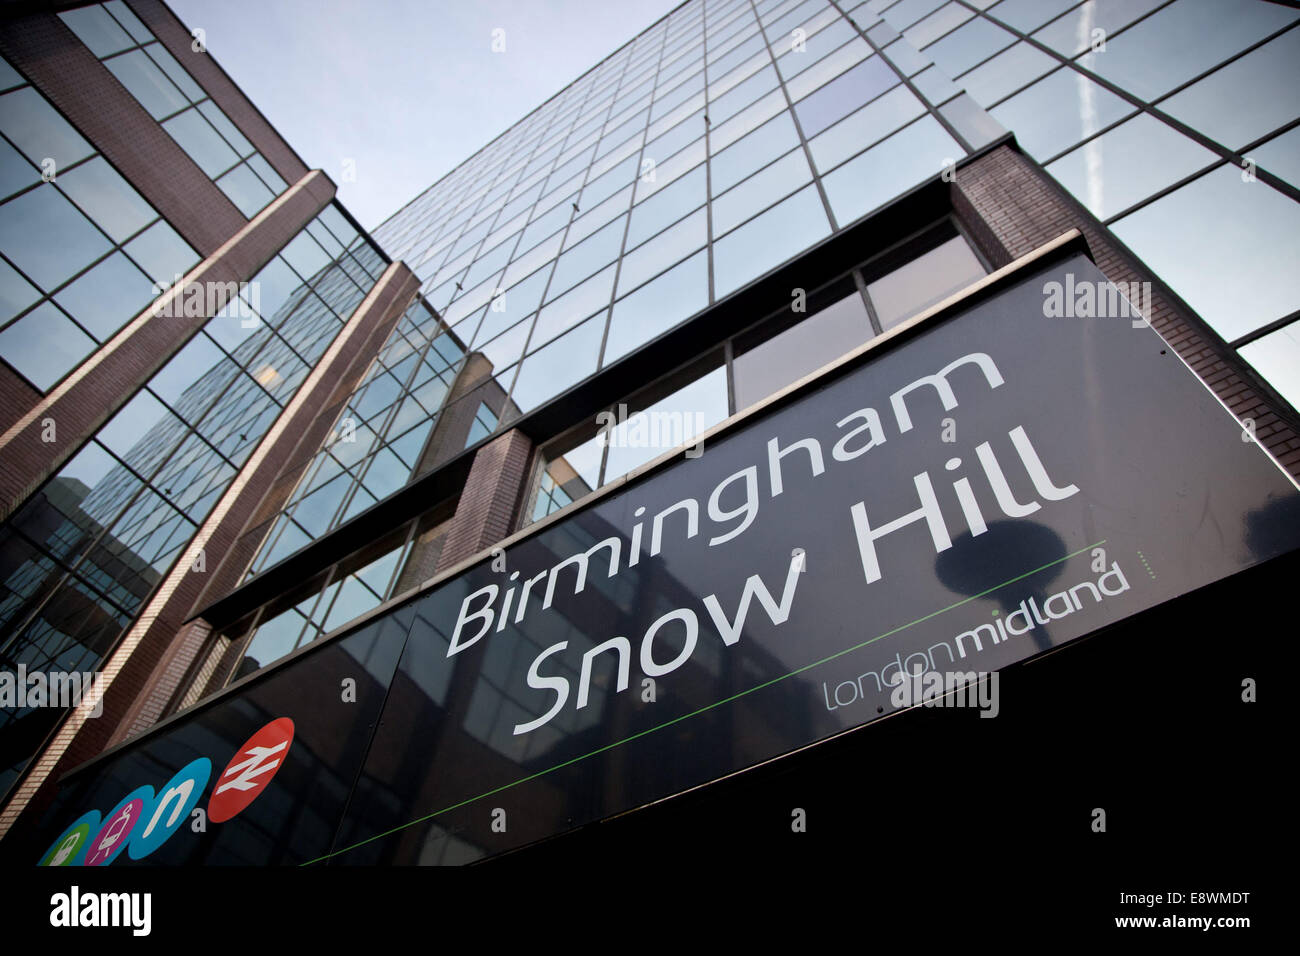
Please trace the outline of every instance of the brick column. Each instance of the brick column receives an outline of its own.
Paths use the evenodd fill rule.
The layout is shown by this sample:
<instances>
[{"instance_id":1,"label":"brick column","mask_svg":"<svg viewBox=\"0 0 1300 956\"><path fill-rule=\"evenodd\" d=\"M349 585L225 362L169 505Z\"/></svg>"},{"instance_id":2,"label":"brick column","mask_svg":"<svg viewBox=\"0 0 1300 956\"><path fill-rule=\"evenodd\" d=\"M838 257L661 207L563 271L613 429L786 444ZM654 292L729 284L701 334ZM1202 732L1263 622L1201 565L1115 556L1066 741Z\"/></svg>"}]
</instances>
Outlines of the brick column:
<instances>
[{"instance_id":1,"label":"brick column","mask_svg":"<svg viewBox=\"0 0 1300 956\"><path fill-rule=\"evenodd\" d=\"M508 536L512 532L515 512L527 482L528 466L533 448L532 442L520 431L512 429L478 449L449 528L436 568L438 572L455 565Z\"/></svg>"},{"instance_id":2,"label":"brick column","mask_svg":"<svg viewBox=\"0 0 1300 956\"><path fill-rule=\"evenodd\" d=\"M1300 479L1300 438L1270 390L1234 351L1106 229L1032 161L1009 146L1001 146L958 170L954 185L954 209L995 266L1025 254L1074 227L1083 232L1100 270L1114 283L1151 282L1150 324L1239 419L1253 419L1257 438L1294 478Z\"/></svg>"}]
</instances>

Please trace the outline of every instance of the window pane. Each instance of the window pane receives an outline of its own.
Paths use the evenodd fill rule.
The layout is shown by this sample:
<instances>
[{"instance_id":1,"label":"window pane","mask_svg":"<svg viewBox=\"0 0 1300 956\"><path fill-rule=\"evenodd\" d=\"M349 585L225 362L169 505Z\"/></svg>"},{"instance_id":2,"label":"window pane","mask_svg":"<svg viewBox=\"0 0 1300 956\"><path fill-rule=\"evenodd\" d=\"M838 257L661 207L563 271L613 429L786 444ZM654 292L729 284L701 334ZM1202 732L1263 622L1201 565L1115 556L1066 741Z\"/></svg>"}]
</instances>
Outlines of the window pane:
<instances>
[{"instance_id":1,"label":"window pane","mask_svg":"<svg viewBox=\"0 0 1300 956\"><path fill-rule=\"evenodd\" d=\"M809 147L818 169L825 172L870 145L880 140L925 112L925 106L905 87L900 85L859 110L846 119L810 141Z\"/></svg>"},{"instance_id":2,"label":"window pane","mask_svg":"<svg viewBox=\"0 0 1300 956\"><path fill-rule=\"evenodd\" d=\"M1144 112L1102 136L1091 140L1046 168L1099 219L1107 219L1165 187L1219 160L1217 156Z\"/></svg>"},{"instance_id":3,"label":"window pane","mask_svg":"<svg viewBox=\"0 0 1300 956\"><path fill-rule=\"evenodd\" d=\"M608 306L613 288L616 267L611 265L570 291L551 301L539 313L530 348L535 348L562 331L571 327L597 310Z\"/></svg>"},{"instance_id":4,"label":"window pane","mask_svg":"<svg viewBox=\"0 0 1300 956\"><path fill-rule=\"evenodd\" d=\"M55 295L56 301L83 326L102 341L106 340L143 310L150 300L153 283L121 253L116 252Z\"/></svg>"},{"instance_id":5,"label":"window pane","mask_svg":"<svg viewBox=\"0 0 1300 956\"><path fill-rule=\"evenodd\" d=\"M867 291L882 327L886 331L985 276L985 271L963 238L954 237L938 247L875 281L868 284Z\"/></svg>"},{"instance_id":6,"label":"window pane","mask_svg":"<svg viewBox=\"0 0 1300 956\"><path fill-rule=\"evenodd\" d=\"M926 54L950 76L957 76L1014 42L1016 37L1004 29L982 18L976 18L926 48Z\"/></svg>"},{"instance_id":7,"label":"window pane","mask_svg":"<svg viewBox=\"0 0 1300 956\"><path fill-rule=\"evenodd\" d=\"M1033 36L1046 45L1068 57L1072 57L1087 50L1094 40L1094 30L1102 30L1104 35L1111 35L1167 1L1165 0L1089 0L1041 29Z\"/></svg>"},{"instance_id":8,"label":"window pane","mask_svg":"<svg viewBox=\"0 0 1300 956\"><path fill-rule=\"evenodd\" d=\"M472 338L476 345L489 340L500 332L531 314L538 306L550 272L549 268L544 268L507 290L487 307L481 325Z\"/></svg>"},{"instance_id":9,"label":"window pane","mask_svg":"<svg viewBox=\"0 0 1300 956\"><path fill-rule=\"evenodd\" d=\"M21 189L36 183L41 178L37 169L25 158L4 140L0 140L0 199L4 199Z\"/></svg>"},{"instance_id":10,"label":"window pane","mask_svg":"<svg viewBox=\"0 0 1300 956\"><path fill-rule=\"evenodd\" d=\"M714 232L720 234L725 233L752 215L810 181L811 173L803 149L796 149L714 200L712 208Z\"/></svg>"},{"instance_id":11,"label":"window pane","mask_svg":"<svg viewBox=\"0 0 1300 956\"><path fill-rule=\"evenodd\" d=\"M1300 17L1299 11L1256 0L1178 0L1108 42L1104 52L1091 52L1077 60L1081 65L1127 90L1150 101Z\"/></svg>"},{"instance_id":12,"label":"window pane","mask_svg":"<svg viewBox=\"0 0 1300 956\"><path fill-rule=\"evenodd\" d=\"M1078 0L1002 0L987 11L989 15L1027 34L1047 22L1052 18L1075 4Z\"/></svg>"},{"instance_id":13,"label":"window pane","mask_svg":"<svg viewBox=\"0 0 1300 956\"><path fill-rule=\"evenodd\" d=\"M1300 84L1297 80L1296 66L1300 61L1300 29L1292 30L1161 103L1160 109L1230 149L1237 150L1300 116Z\"/></svg>"},{"instance_id":14,"label":"window pane","mask_svg":"<svg viewBox=\"0 0 1300 956\"><path fill-rule=\"evenodd\" d=\"M160 119L186 107L189 102L157 65L141 50L134 51L104 61L105 65L155 119Z\"/></svg>"},{"instance_id":15,"label":"window pane","mask_svg":"<svg viewBox=\"0 0 1300 956\"><path fill-rule=\"evenodd\" d=\"M58 177L58 186L117 242L122 242L156 217L156 213L134 189L101 157L97 157Z\"/></svg>"},{"instance_id":16,"label":"window pane","mask_svg":"<svg viewBox=\"0 0 1300 956\"><path fill-rule=\"evenodd\" d=\"M1294 266L1300 259L1300 205L1260 181L1242 182L1240 168L1224 166L1112 224L1113 231L1228 342L1300 308L1300 272Z\"/></svg>"},{"instance_id":17,"label":"window pane","mask_svg":"<svg viewBox=\"0 0 1300 956\"><path fill-rule=\"evenodd\" d=\"M907 40L900 39L884 47L882 53L893 65L905 75L910 76L923 70L933 62L928 54L917 51Z\"/></svg>"},{"instance_id":18,"label":"window pane","mask_svg":"<svg viewBox=\"0 0 1300 956\"><path fill-rule=\"evenodd\" d=\"M908 27L930 13L943 4L943 0L903 0L891 6L882 3L880 7L888 6L887 13L888 22L900 29Z\"/></svg>"},{"instance_id":19,"label":"window pane","mask_svg":"<svg viewBox=\"0 0 1300 956\"><path fill-rule=\"evenodd\" d=\"M1053 69L1059 63L1056 59L1025 42L1020 42L981 66L965 74L960 80L969 95L986 108Z\"/></svg>"},{"instance_id":20,"label":"window pane","mask_svg":"<svg viewBox=\"0 0 1300 956\"><path fill-rule=\"evenodd\" d=\"M0 356L41 390L47 390L94 350L96 344L52 305L47 301L0 333Z\"/></svg>"},{"instance_id":21,"label":"window pane","mask_svg":"<svg viewBox=\"0 0 1300 956\"><path fill-rule=\"evenodd\" d=\"M787 79L786 87L791 99L797 101L816 88L856 64L863 61L872 53L867 43L859 37L846 43L829 55L811 64L796 76ZM784 63L793 60L792 56L783 59L782 69L786 70Z\"/></svg>"},{"instance_id":22,"label":"window pane","mask_svg":"<svg viewBox=\"0 0 1300 956\"><path fill-rule=\"evenodd\" d=\"M311 235L305 231L301 231L281 250L281 255L298 274L306 280L312 280L331 263L331 259Z\"/></svg>"},{"instance_id":23,"label":"window pane","mask_svg":"<svg viewBox=\"0 0 1300 956\"><path fill-rule=\"evenodd\" d=\"M52 186L46 184L5 203L0 221L0 250L16 265L46 290L53 289L112 248L108 241L89 220Z\"/></svg>"},{"instance_id":24,"label":"window pane","mask_svg":"<svg viewBox=\"0 0 1300 956\"><path fill-rule=\"evenodd\" d=\"M1275 138L1254 151L1254 157L1260 167L1280 177L1294 186L1300 187L1300 126Z\"/></svg>"},{"instance_id":25,"label":"window pane","mask_svg":"<svg viewBox=\"0 0 1300 956\"><path fill-rule=\"evenodd\" d=\"M775 118L726 149L715 154L710 164L710 177L714 195L718 195L730 188L755 170L798 145L799 140L792 118L788 112L783 112Z\"/></svg>"},{"instance_id":26,"label":"window pane","mask_svg":"<svg viewBox=\"0 0 1300 956\"><path fill-rule=\"evenodd\" d=\"M645 408L630 415L611 430L603 480L607 484L673 448L687 443L714 425L726 419L728 406L726 368L721 366Z\"/></svg>"},{"instance_id":27,"label":"window pane","mask_svg":"<svg viewBox=\"0 0 1300 956\"><path fill-rule=\"evenodd\" d=\"M631 249L703 204L706 197L706 170L701 166L633 208L627 239L627 248Z\"/></svg>"},{"instance_id":28,"label":"window pane","mask_svg":"<svg viewBox=\"0 0 1300 956\"><path fill-rule=\"evenodd\" d=\"M182 275L198 261L198 256L165 221L159 221L123 248L143 270L155 280L172 283L177 275Z\"/></svg>"},{"instance_id":29,"label":"window pane","mask_svg":"<svg viewBox=\"0 0 1300 956\"><path fill-rule=\"evenodd\" d=\"M1069 67L1063 67L992 110L991 115L1016 134L1017 140L1028 153L1039 160L1047 159L1136 110L1134 106Z\"/></svg>"},{"instance_id":30,"label":"window pane","mask_svg":"<svg viewBox=\"0 0 1300 956\"><path fill-rule=\"evenodd\" d=\"M260 626L245 651L245 669L255 669L271 663L285 656L295 649L307 619L296 610L290 609L271 620L267 621Z\"/></svg>"},{"instance_id":31,"label":"window pane","mask_svg":"<svg viewBox=\"0 0 1300 956\"><path fill-rule=\"evenodd\" d=\"M626 223L626 216L621 216L561 255L557 261L551 284L551 296L555 295L571 287L618 257Z\"/></svg>"},{"instance_id":32,"label":"window pane","mask_svg":"<svg viewBox=\"0 0 1300 956\"><path fill-rule=\"evenodd\" d=\"M870 212L921 182L934 176L952 161L965 155L963 150L932 117L925 116L825 177L824 184L833 210L840 225L845 225Z\"/></svg>"},{"instance_id":33,"label":"window pane","mask_svg":"<svg viewBox=\"0 0 1300 956\"><path fill-rule=\"evenodd\" d=\"M93 149L33 88L27 87L0 97L0 128L19 150L39 167L47 157L56 161L56 172L91 154Z\"/></svg>"},{"instance_id":34,"label":"window pane","mask_svg":"<svg viewBox=\"0 0 1300 956\"><path fill-rule=\"evenodd\" d=\"M917 49L921 49L957 27L974 16L973 12L957 3L950 2L914 25L904 30L903 36L905 40Z\"/></svg>"},{"instance_id":35,"label":"window pane","mask_svg":"<svg viewBox=\"0 0 1300 956\"><path fill-rule=\"evenodd\" d=\"M144 43L154 38L151 33L143 24L125 5L121 0L108 0L104 5L118 22L124 27L137 42Z\"/></svg>"},{"instance_id":36,"label":"window pane","mask_svg":"<svg viewBox=\"0 0 1300 956\"><path fill-rule=\"evenodd\" d=\"M218 179L217 184L246 218L252 218L274 198L270 191L253 172L245 162Z\"/></svg>"},{"instance_id":37,"label":"window pane","mask_svg":"<svg viewBox=\"0 0 1300 956\"><path fill-rule=\"evenodd\" d=\"M216 132L197 109L190 109L163 124L168 133L208 176L215 177L238 162L238 157L230 147Z\"/></svg>"},{"instance_id":38,"label":"window pane","mask_svg":"<svg viewBox=\"0 0 1300 956\"><path fill-rule=\"evenodd\" d=\"M203 91L165 48L159 43L151 43L144 48L147 53L189 100L193 102L200 100L205 96Z\"/></svg>"},{"instance_id":39,"label":"window pane","mask_svg":"<svg viewBox=\"0 0 1300 956\"><path fill-rule=\"evenodd\" d=\"M977 150L1004 135L1007 131L970 97L963 93L942 107L939 112L965 140L972 149Z\"/></svg>"},{"instance_id":40,"label":"window pane","mask_svg":"<svg viewBox=\"0 0 1300 956\"><path fill-rule=\"evenodd\" d=\"M708 113L711 123L716 124L724 121L756 100L761 96L777 86L777 75L774 67L769 65L710 103Z\"/></svg>"},{"instance_id":41,"label":"window pane","mask_svg":"<svg viewBox=\"0 0 1300 956\"><path fill-rule=\"evenodd\" d=\"M1239 353L1294 407L1300 408L1300 323L1292 323L1241 348Z\"/></svg>"},{"instance_id":42,"label":"window pane","mask_svg":"<svg viewBox=\"0 0 1300 956\"><path fill-rule=\"evenodd\" d=\"M603 360L606 365L670 328L708 305L707 252L701 251L658 278L651 281L615 303Z\"/></svg>"},{"instance_id":43,"label":"window pane","mask_svg":"<svg viewBox=\"0 0 1300 956\"><path fill-rule=\"evenodd\" d=\"M816 187L810 186L715 242L715 292L721 297L807 248L831 231Z\"/></svg>"},{"instance_id":44,"label":"window pane","mask_svg":"<svg viewBox=\"0 0 1300 956\"><path fill-rule=\"evenodd\" d=\"M595 371L606 319L602 313L561 337L527 358L522 364L511 395L511 401L524 412L529 411L575 384Z\"/></svg>"},{"instance_id":45,"label":"window pane","mask_svg":"<svg viewBox=\"0 0 1300 956\"><path fill-rule=\"evenodd\" d=\"M781 90L775 90L721 125L714 127L710 136L710 147L715 151L720 151L784 110L785 106L785 97Z\"/></svg>"},{"instance_id":46,"label":"window pane","mask_svg":"<svg viewBox=\"0 0 1300 956\"><path fill-rule=\"evenodd\" d=\"M739 412L852 350L874 335L861 294L855 292L736 357L734 363L736 407Z\"/></svg>"},{"instance_id":47,"label":"window pane","mask_svg":"<svg viewBox=\"0 0 1300 956\"><path fill-rule=\"evenodd\" d=\"M899 82L897 75L880 57L872 57L835 79L794 106L805 136L810 138Z\"/></svg>"},{"instance_id":48,"label":"window pane","mask_svg":"<svg viewBox=\"0 0 1300 956\"><path fill-rule=\"evenodd\" d=\"M4 322L39 299L42 293L19 275L7 262L0 260L0 323Z\"/></svg>"},{"instance_id":49,"label":"window pane","mask_svg":"<svg viewBox=\"0 0 1300 956\"><path fill-rule=\"evenodd\" d=\"M618 280L619 295L624 294L705 244L707 240L707 219L705 209L700 209L690 216L651 239L636 249L624 255Z\"/></svg>"},{"instance_id":50,"label":"window pane","mask_svg":"<svg viewBox=\"0 0 1300 956\"><path fill-rule=\"evenodd\" d=\"M123 30L103 8L98 5L60 13L59 17L97 57L104 57L136 45L134 40Z\"/></svg>"},{"instance_id":51,"label":"window pane","mask_svg":"<svg viewBox=\"0 0 1300 956\"><path fill-rule=\"evenodd\" d=\"M288 187L284 180L261 155L255 153L247 159L248 164L258 175L261 179L277 196ZM332 207L327 207L318 218L325 219L327 213L332 214L339 220L340 226L346 227L341 230L331 227L333 233L343 245L350 246L357 235L335 212Z\"/></svg>"}]
</instances>

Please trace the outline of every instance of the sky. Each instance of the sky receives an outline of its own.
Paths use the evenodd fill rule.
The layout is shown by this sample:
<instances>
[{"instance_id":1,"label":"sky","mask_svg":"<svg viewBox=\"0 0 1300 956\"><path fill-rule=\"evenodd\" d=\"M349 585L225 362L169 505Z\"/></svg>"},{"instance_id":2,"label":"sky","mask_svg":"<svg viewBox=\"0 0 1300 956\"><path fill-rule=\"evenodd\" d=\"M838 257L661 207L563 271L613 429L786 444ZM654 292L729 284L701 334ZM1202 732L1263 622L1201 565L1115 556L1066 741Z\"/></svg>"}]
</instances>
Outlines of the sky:
<instances>
[{"instance_id":1,"label":"sky","mask_svg":"<svg viewBox=\"0 0 1300 956\"><path fill-rule=\"evenodd\" d=\"M203 28L208 51L310 167L323 169L339 187L338 198L366 230L372 229L429 185L678 4L681 0L221 0L169 0L170 7L189 28ZM504 52L493 52L494 30L504 30Z\"/></svg>"}]
</instances>

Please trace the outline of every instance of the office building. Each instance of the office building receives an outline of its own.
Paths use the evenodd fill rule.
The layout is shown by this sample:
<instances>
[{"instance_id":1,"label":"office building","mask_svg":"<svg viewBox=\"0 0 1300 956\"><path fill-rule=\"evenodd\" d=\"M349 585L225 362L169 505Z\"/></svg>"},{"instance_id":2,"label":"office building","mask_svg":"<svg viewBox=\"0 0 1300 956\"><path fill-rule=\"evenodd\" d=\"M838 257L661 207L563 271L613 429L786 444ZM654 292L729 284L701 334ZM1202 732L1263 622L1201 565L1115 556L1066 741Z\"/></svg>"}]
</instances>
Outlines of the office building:
<instances>
[{"instance_id":1,"label":"office building","mask_svg":"<svg viewBox=\"0 0 1300 956\"><path fill-rule=\"evenodd\" d=\"M991 671L1151 613L1185 618L1204 587L1228 603L1243 574L1275 575L1297 543L1293 476L1300 474L1297 339L1300 171L1295 164L1300 10L1269 2L689 0L589 70L366 235L337 203L329 177L307 168L160 0L117 0L6 19L0 125L9 154L0 230L3 270L4 668L102 673L102 708L6 707L4 842L60 862L460 862L490 857L647 804L847 732L862 747L889 695L879 642L935 615L988 599L1009 628L1022 599L1041 631L1020 643L987 622ZM173 799L189 813L205 798L211 827L203 836L151 829ZM897 532L929 593L899 585L876 541ZM797 587L816 588L826 627L802 654L788 632L808 629ZM1045 588L1067 568L1092 575L1089 606ZM1079 432L1078 480L1041 435ZM828 675L860 656L848 701ZM857 588L869 619L894 622L858 641ZM869 672L881 704L854 715ZM865 481L890 503L843 499ZM1203 521L1168 503L1200 493ZM978 387L996 397L986 414L967 410ZM1117 654L1113 632L1088 643Z\"/></svg>"}]
</instances>

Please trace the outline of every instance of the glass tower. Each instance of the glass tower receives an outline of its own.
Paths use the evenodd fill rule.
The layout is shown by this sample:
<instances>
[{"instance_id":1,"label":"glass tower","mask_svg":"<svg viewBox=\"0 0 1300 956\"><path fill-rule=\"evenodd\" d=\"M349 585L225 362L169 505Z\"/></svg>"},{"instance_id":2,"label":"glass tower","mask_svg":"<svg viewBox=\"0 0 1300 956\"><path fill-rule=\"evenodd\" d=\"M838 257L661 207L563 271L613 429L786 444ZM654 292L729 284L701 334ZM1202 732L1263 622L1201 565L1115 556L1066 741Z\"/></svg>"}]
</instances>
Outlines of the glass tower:
<instances>
[{"instance_id":1,"label":"glass tower","mask_svg":"<svg viewBox=\"0 0 1300 956\"><path fill-rule=\"evenodd\" d=\"M131 657L128 636L155 650L120 701L114 743L305 649L497 541L575 503L1005 266L1045 215L1030 185L1041 175L1059 208L1158 282L1200 338L1175 343L1188 364L1211 353L1230 363L1233 380L1207 380L1225 401L1249 386L1277 416L1274 453L1290 450L1300 392L1300 83L1300 10L1266 0L687 0L430 186L367 237L330 194L293 213L320 184L265 123L187 52L183 28L158 0L112 0L38 16L75 39L78 67L97 76L172 165L145 174L31 67L18 23L0 53L0 355L7 403L0 453L23 476L0 525L0 667L92 671ZM237 296L199 305L133 379L126 364L108 386L96 379L163 319L149 312L215 262L238 282ZM0 708L0 793L17 785L65 725L66 709ZM208 233L168 205L161 182L182 174L225 225ZM171 599L200 542L219 539L207 585ZM18 442L48 419L66 434L47 462ZM82 394L105 410L65 429L57 403ZM211 536L247 484L260 482L228 534ZM1021 165L1011 186L986 172L1003 155ZM290 419L304 437L283 454L272 448ZM265 247L242 260L226 247L237 239ZM935 182L951 186L952 203L934 205ZM77 751L83 760L111 742L106 736Z\"/></svg>"}]
</instances>

